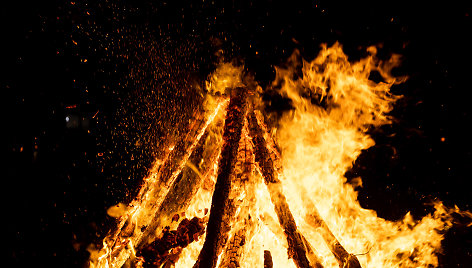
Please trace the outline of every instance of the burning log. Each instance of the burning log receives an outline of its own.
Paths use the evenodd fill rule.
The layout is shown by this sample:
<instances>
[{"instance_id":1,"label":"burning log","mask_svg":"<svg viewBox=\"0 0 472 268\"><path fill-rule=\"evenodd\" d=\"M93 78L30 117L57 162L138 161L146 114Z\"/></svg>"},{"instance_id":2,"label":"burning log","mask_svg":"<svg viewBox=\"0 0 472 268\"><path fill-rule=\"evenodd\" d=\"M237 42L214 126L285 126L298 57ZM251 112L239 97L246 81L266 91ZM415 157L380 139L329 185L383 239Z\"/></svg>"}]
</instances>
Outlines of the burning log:
<instances>
[{"instance_id":1,"label":"burning log","mask_svg":"<svg viewBox=\"0 0 472 268\"><path fill-rule=\"evenodd\" d=\"M316 262L321 262L321 261L318 256L317 252L315 250L311 245L307 239L301 234L301 236L306 248L307 248L307 256L311 263Z\"/></svg>"},{"instance_id":2,"label":"burning log","mask_svg":"<svg viewBox=\"0 0 472 268\"><path fill-rule=\"evenodd\" d=\"M176 230L171 230L167 228L163 231L161 237L142 249L137 255L143 257L144 259L143 267L159 267L173 264L177 261L182 250L184 248L194 241L196 241L204 232L203 219L195 217L190 220L186 219L186 218L182 220Z\"/></svg>"},{"instance_id":3,"label":"burning log","mask_svg":"<svg viewBox=\"0 0 472 268\"><path fill-rule=\"evenodd\" d=\"M243 247L246 242L246 228L243 227L236 232L227 244L225 250L222 260L219 267L228 267L233 268L240 267L239 260L241 256Z\"/></svg>"},{"instance_id":4,"label":"burning log","mask_svg":"<svg viewBox=\"0 0 472 268\"><path fill-rule=\"evenodd\" d=\"M318 230L327 245L337 260L340 267L353 268L362 268L356 256L347 252L333 234L325 222L318 213L317 209L313 205L313 208L310 208L311 213L309 213L306 217L307 222Z\"/></svg>"},{"instance_id":5,"label":"burning log","mask_svg":"<svg viewBox=\"0 0 472 268\"><path fill-rule=\"evenodd\" d=\"M174 215L186 210L189 205L191 200L203 183L203 180L212 174L214 170L212 167L213 163L217 160L221 150L221 142L213 136L205 134L202 138L197 148L191 156L189 160L190 162L197 163L203 160L203 164L202 168L205 172L201 174L189 167L185 168L172 187L162 204L150 224L146 229L143 234L141 241L138 243L137 248L142 248L149 240L154 238L154 233L164 227L167 223ZM212 144L209 146L204 146L208 143Z\"/></svg>"},{"instance_id":6,"label":"burning log","mask_svg":"<svg viewBox=\"0 0 472 268\"><path fill-rule=\"evenodd\" d=\"M108 267L111 265L115 267L121 267L134 251L134 245L138 244L143 238L143 232L150 223L176 179L181 172L185 164L208 127L222 107L226 106L226 101L220 101L213 111L209 114L199 110L195 114L193 123L189 126L187 134L184 139L178 142L165 157L162 165L155 165L154 169L149 177L145 179L144 184L137 196L129 206L131 208L120 220L114 230L110 232L104 240L103 254L97 259L96 267Z\"/></svg>"},{"instance_id":7,"label":"burning log","mask_svg":"<svg viewBox=\"0 0 472 268\"><path fill-rule=\"evenodd\" d=\"M216 266L217 257L221 250L222 246L222 242L225 242L227 238L227 231L224 225L229 223L224 221L225 214L228 215L228 208L231 208L229 200L229 194L231 186L231 180L230 176L236 165L239 141L240 140L245 116L247 112L247 100L246 96L248 93L246 88L237 88L231 92L231 97L227 112L223 137L223 145L218 170L218 174L214 192L212 198L212 202L205 241L197 261L194 266L195 268L199 267L203 267L207 268Z\"/></svg>"},{"instance_id":8,"label":"burning log","mask_svg":"<svg viewBox=\"0 0 472 268\"><path fill-rule=\"evenodd\" d=\"M254 188L255 182L253 179L254 167L254 158L253 147L249 136L248 121L245 119L239 146L237 158L238 159L233 172L233 179L231 188L230 197L235 203L239 209L237 214L233 216L232 226L238 226L233 229L232 237L228 242L220 259L219 267L223 268L228 267L240 267L240 261L247 240L251 239L254 234L256 224L250 214L250 207L256 200Z\"/></svg>"},{"instance_id":9,"label":"burning log","mask_svg":"<svg viewBox=\"0 0 472 268\"><path fill-rule=\"evenodd\" d=\"M274 235L276 235L281 242L283 247L287 247L287 244L284 240L284 236L283 230L279 230L278 226L280 226L268 213L264 213L266 214L260 215L260 217L266 226L271 230ZM311 264L312 263L320 263L321 261L318 256L317 252L315 250L306 239L302 234L300 234L307 251L307 257Z\"/></svg>"},{"instance_id":10,"label":"burning log","mask_svg":"<svg viewBox=\"0 0 472 268\"><path fill-rule=\"evenodd\" d=\"M361 266L356 256L348 253L332 233L328 226L319 214L316 208L313 204L310 204L309 209L312 213L306 216L307 222L318 229L325 242L337 260L340 267L351 268L360 268ZM273 161L277 163L277 166L280 166L280 161L278 152L275 151L275 143L271 140L269 140L270 146L274 151L267 153ZM302 238L307 248L308 254L312 258L318 258L316 254L309 243L302 234ZM258 114L254 113L254 123L257 123L262 133L268 133L260 118L257 117ZM270 139L270 135L265 138Z\"/></svg>"},{"instance_id":11,"label":"burning log","mask_svg":"<svg viewBox=\"0 0 472 268\"><path fill-rule=\"evenodd\" d=\"M255 155L255 159L258 164L265 183L266 184L280 224L284 230L288 244L289 257L292 257L297 267L323 267L320 261L310 264L310 263L307 257L307 252L301 235L298 230L294 219L282 190L282 186L277 176L272 159L265 140L262 128L259 125L255 114L252 110L248 117L251 135L254 145Z\"/></svg>"},{"instance_id":12,"label":"burning log","mask_svg":"<svg viewBox=\"0 0 472 268\"><path fill-rule=\"evenodd\" d=\"M176 180L168 194L152 220L149 226L145 227L141 241L137 244L137 248L142 248L146 244L148 239L152 240L154 236L154 232L159 232L159 228L164 226L174 215L180 213L188 204L191 198L192 194L194 194L196 186L199 184L200 178L199 176L194 176L185 169L183 171ZM194 154L200 155L202 147L199 145L190 158L195 158ZM202 140L204 140L204 136Z\"/></svg>"}]
</instances>

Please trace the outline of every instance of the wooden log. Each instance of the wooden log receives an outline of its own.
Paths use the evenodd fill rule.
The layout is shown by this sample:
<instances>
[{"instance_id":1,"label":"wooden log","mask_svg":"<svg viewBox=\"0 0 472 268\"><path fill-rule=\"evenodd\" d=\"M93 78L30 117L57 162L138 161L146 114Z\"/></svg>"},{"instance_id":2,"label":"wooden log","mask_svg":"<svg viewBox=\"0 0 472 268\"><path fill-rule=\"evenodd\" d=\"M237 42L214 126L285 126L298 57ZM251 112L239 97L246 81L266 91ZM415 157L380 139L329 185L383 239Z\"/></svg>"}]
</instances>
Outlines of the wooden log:
<instances>
[{"instance_id":1,"label":"wooden log","mask_svg":"<svg viewBox=\"0 0 472 268\"><path fill-rule=\"evenodd\" d=\"M143 258L143 267L160 267L163 265L175 264L179 257L183 248L187 247L191 243L199 238L204 232L204 219L195 217L190 220L186 219L186 218L182 220L176 230L165 229L160 237L145 247L141 250L137 252L137 256Z\"/></svg>"},{"instance_id":2,"label":"wooden log","mask_svg":"<svg viewBox=\"0 0 472 268\"><path fill-rule=\"evenodd\" d=\"M231 231L232 237L228 242L220 259L219 264L219 268L236 267L240 267L240 260L242 256L246 242L251 239L254 234L256 224L250 214L250 207L254 204L256 200L254 188L254 156L252 143L249 134L248 123L245 119L239 146L237 158L237 163L234 170L234 174L230 194L230 198L234 200L238 213L234 215L231 224L233 227Z\"/></svg>"},{"instance_id":3,"label":"wooden log","mask_svg":"<svg viewBox=\"0 0 472 268\"><path fill-rule=\"evenodd\" d=\"M321 263L322 262L310 263L307 257L307 252L300 234L298 230L294 219L282 190L282 186L275 170L273 162L265 140L262 128L259 125L255 114L252 110L248 117L251 135L254 146L255 155L255 159L258 164L260 170L271 197L271 201L274 205L277 216L280 224L284 230L288 245L288 251L289 257L293 259L298 268L315 267L323 267Z\"/></svg>"},{"instance_id":4,"label":"wooden log","mask_svg":"<svg viewBox=\"0 0 472 268\"><path fill-rule=\"evenodd\" d=\"M260 215L260 217L263 222L279 240L281 242L281 246L286 247L287 247L286 239L285 239L283 230L280 228L280 224L267 213L263 213L265 214ZM307 251L307 257L311 264L312 263L321 263L321 260L320 260L316 251L302 234L300 234Z\"/></svg>"},{"instance_id":5,"label":"wooden log","mask_svg":"<svg viewBox=\"0 0 472 268\"><path fill-rule=\"evenodd\" d=\"M306 221L312 226L316 228L324 240L328 247L335 257L338 262L340 267L344 268L361 268L360 262L355 255L349 253L345 249L341 244L336 238L329 228L326 223L319 214L316 208L313 205L309 207L310 213L306 217Z\"/></svg>"},{"instance_id":6,"label":"wooden log","mask_svg":"<svg viewBox=\"0 0 472 268\"><path fill-rule=\"evenodd\" d=\"M212 202L205 240L204 244L194 268L215 268L217 259L222 247L222 242L227 239L227 231L225 227L224 215L228 213L228 207L229 195L231 184L231 180L230 176L236 164L238 149L245 117L247 113L247 95L248 93L246 88L236 88L231 93L231 97L227 112L223 137L223 145L221 153L221 158L219 162L218 174L214 192L212 198Z\"/></svg>"},{"instance_id":7,"label":"wooden log","mask_svg":"<svg viewBox=\"0 0 472 268\"><path fill-rule=\"evenodd\" d=\"M221 100L219 104L214 111L210 114L200 111L196 112L195 120L190 125L184 138L178 141L172 149L162 165L156 175L159 179L157 180L155 185L146 185L149 189L144 188L140 192L146 193L148 189L150 191L145 195L150 196L153 202L142 202L141 205L151 207L150 209L156 209L162 205L162 203L181 172L210 124L215 118L222 107L225 107L225 101Z\"/></svg>"},{"instance_id":8,"label":"wooden log","mask_svg":"<svg viewBox=\"0 0 472 268\"><path fill-rule=\"evenodd\" d=\"M183 171L174 184L163 202L159 208L149 226L145 227L141 241L135 246L139 249L151 242L155 239L155 234L160 232L175 214L179 214L187 209L191 200L197 193L202 184L204 179L206 179L213 174L214 170L213 166L221 151L221 138L211 135L207 132L202 138L196 149L188 160L192 163L198 163L202 161L200 169L203 170L203 174L198 173L190 167L185 167ZM214 131L214 129L209 129L209 131ZM187 165L191 164L187 162Z\"/></svg>"},{"instance_id":9,"label":"wooden log","mask_svg":"<svg viewBox=\"0 0 472 268\"><path fill-rule=\"evenodd\" d=\"M338 262L340 267L361 268L360 264L356 256L348 253L332 233L331 231L319 214L318 211L314 205L308 203L309 208L308 210L313 212L306 216L307 222L318 229L325 242L328 246ZM263 119L261 113L256 111L254 114L256 115L255 117L259 126L265 135L265 139L268 144L270 149L269 154L272 160L276 163L275 166L281 167L280 155L276 148L275 143L271 138L265 126L262 121ZM307 247L308 255L312 258L318 258L316 254L307 240L302 236L303 239Z\"/></svg>"},{"instance_id":10,"label":"wooden log","mask_svg":"<svg viewBox=\"0 0 472 268\"><path fill-rule=\"evenodd\" d=\"M239 262L242 252L242 250L246 242L246 233L247 231L244 225L243 227L238 229L231 238L228 242L225 248L224 253L222 257L220 262L219 267L224 268L229 268L227 267L233 268L240 267L240 262Z\"/></svg>"},{"instance_id":11,"label":"wooden log","mask_svg":"<svg viewBox=\"0 0 472 268\"><path fill-rule=\"evenodd\" d=\"M307 250L307 256L311 264L312 263L321 263L321 261L319 258L318 254L315 249L314 249L306 238L301 234L300 234L304 243L305 246Z\"/></svg>"},{"instance_id":12,"label":"wooden log","mask_svg":"<svg viewBox=\"0 0 472 268\"><path fill-rule=\"evenodd\" d=\"M121 267L134 251L128 245L136 245L142 239L143 231L150 223L158 209L169 192L171 187L182 170L185 164L208 127L222 107L225 107L226 101L220 100L216 108L208 113L202 110L195 111L194 121L188 126L186 136L171 148L170 152L166 154L161 164L156 164L151 171L151 175L146 179L137 196L129 205L130 209L120 220L117 224L116 228L110 232L104 240L104 255L100 256L94 264L95 267ZM131 230L126 229L130 224L134 224L135 228Z\"/></svg>"}]
</instances>

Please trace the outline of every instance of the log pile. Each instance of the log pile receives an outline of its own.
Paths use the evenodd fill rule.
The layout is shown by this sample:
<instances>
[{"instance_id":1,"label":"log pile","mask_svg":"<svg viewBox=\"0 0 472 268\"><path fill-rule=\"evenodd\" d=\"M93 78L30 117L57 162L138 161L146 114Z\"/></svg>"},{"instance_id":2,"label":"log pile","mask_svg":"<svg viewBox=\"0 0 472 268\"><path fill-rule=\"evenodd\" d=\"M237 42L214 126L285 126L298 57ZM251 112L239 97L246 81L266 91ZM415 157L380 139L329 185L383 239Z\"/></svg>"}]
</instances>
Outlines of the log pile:
<instances>
[{"instance_id":1,"label":"log pile","mask_svg":"<svg viewBox=\"0 0 472 268\"><path fill-rule=\"evenodd\" d=\"M147 178L137 196L130 206L132 209L120 219L115 229L111 230L107 237L104 240L106 254L100 258L98 266L103 267L108 267L110 263L114 263L114 266L121 267L132 255L135 250L129 249L139 244L143 239L148 226L151 222L143 211L149 211L155 216L163 201L169 193L171 187L181 172L185 164L213 119L211 116L205 121L206 114L203 110L199 110L194 113L192 122L188 127L188 131L184 138L176 143L172 148L165 156L161 164L156 166L157 170L152 171L153 175ZM137 218L142 218L147 219L143 222L137 223ZM213 113L219 112L220 107L217 107ZM137 210L137 203L141 209Z\"/></svg>"},{"instance_id":2,"label":"log pile","mask_svg":"<svg viewBox=\"0 0 472 268\"><path fill-rule=\"evenodd\" d=\"M179 257L182 250L205 233L204 243L193 268L240 267L240 262L244 248L254 233L254 220L256 216L273 232L287 249L288 258L292 258L297 268L323 267L322 260L312 246L298 228L283 191L282 183L279 177L282 168L279 154L265 126L260 112L255 110L253 93L248 88L240 87L230 91L230 100L226 110L223 135L221 144L216 144L206 156L202 153L206 133L197 147L198 140L192 139L202 127L204 120L198 120L190 127L196 131L190 131L169 155L160 170L161 184L167 192L162 199L151 223L142 230L144 234L137 244L138 256L144 267L172 267ZM189 204L190 200L212 169L210 165L218 161L217 175L206 225L206 233L204 227L206 220L197 218L182 220L175 231L163 227L171 216L184 210ZM305 220L319 232L341 267L360 268L359 260L347 251L335 237L317 211L313 204ZM257 170L261 174L278 219L274 219L269 215L251 215L248 208L255 200L253 172ZM188 168L181 173L183 162L197 162L203 158L207 164L200 168L203 174ZM264 267L271 268L273 264L271 252L264 249ZM137 229L132 225L128 227L124 226L121 230L125 235L127 229ZM237 196L244 192L244 201ZM158 236L155 240L146 238Z\"/></svg>"}]
</instances>

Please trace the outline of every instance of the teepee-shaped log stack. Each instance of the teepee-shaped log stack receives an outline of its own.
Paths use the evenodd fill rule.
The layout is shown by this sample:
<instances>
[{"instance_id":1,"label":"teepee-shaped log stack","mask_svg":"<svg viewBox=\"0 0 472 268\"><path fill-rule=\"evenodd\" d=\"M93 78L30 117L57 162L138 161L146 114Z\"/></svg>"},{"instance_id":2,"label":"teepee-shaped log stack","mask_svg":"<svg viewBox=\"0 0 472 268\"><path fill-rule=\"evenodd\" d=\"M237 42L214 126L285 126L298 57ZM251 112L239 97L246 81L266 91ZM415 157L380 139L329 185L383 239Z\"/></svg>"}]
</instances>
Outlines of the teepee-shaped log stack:
<instances>
[{"instance_id":1,"label":"teepee-shaped log stack","mask_svg":"<svg viewBox=\"0 0 472 268\"><path fill-rule=\"evenodd\" d=\"M262 219L268 226L281 225L284 235L278 234L286 243L288 254L298 268L323 267L322 260L317 254L314 248L298 229L291 211L284 195L281 181L278 177L281 169L279 155L264 124L262 113L255 109L254 93L246 87L239 87L230 90L230 100L226 110L226 116L222 141L215 144L205 156L208 164L197 174L193 171L182 175L182 163L189 160L202 158L202 136L207 135L203 126L206 122L200 118L193 124L186 136L170 154L160 171L162 185L167 189L158 204L152 204L157 207L151 222L139 229L140 235L135 244L138 257L133 263L153 267L173 267L183 248L204 235L204 245L193 268L215 268L220 255L219 267L239 267L243 245L253 236L253 219L247 210L233 197L244 191L246 201L253 202L256 198L253 188L252 173L258 171L262 176L278 219L274 219L268 215L262 215ZM202 185L207 175L213 171L211 165L218 160L217 173L209 216L203 218L183 219L175 230L164 229L155 241L149 243L148 238L155 236L155 232L161 228L164 220L172 217L189 206L191 198ZM354 255L348 253L329 229L313 204L307 204L312 212L307 218L312 226L319 232L341 267L360 268L360 263ZM126 232L127 226L119 226L115 237L116 241L125 241L130 234ZM264 250L264 267L273 267L272 256L270 251ZM122 254L123 248L116 246L108 253L109 256ZM236 216L236 209L240 211Z\"/></svg>"},{"instance_id":2,"label":"teepee-shaped log stack","mask_svg":"<svg viewBox=\"0 0 472 268\"><path fill-rule=\"evenodd\" d=\"M218 255L224 246L222 242L226 242L225 227L230 223L224 221L224 214L228 215L234 208L228 201L231 183L230 179L237 163L237 150L245 120L248 127L251 141L246 143L254 147L250 149L254 154L255 162L261 173L268 190L278 218L279 223L283 229L287 240L289 257L293 258L297 267L323 267L320 259L304 237L298 230L294 219L282 191L282 186L275 168L274 161L278 161L276 152L270 152L266 139L263 124L257 117L250 99L251 93L245 88L237 88L233 90L226 120L224 135L224 143L222 151L222 160L219 165L218 176L213 195L212 204L204 246L194 267L215 267ZM341 267L361 267L356 257L348 253L334 236L315 209L313 216L313 225L319 228L323 237L337 259ZM244 226L238 226L239 230L233 240L244 238ZM234 240L226 243L227 250L231 251L235 246ZM266 251L264 254L269 260L270 252ZM266 263L272 262L267 260Z\"/></svg>"}]
</instances>

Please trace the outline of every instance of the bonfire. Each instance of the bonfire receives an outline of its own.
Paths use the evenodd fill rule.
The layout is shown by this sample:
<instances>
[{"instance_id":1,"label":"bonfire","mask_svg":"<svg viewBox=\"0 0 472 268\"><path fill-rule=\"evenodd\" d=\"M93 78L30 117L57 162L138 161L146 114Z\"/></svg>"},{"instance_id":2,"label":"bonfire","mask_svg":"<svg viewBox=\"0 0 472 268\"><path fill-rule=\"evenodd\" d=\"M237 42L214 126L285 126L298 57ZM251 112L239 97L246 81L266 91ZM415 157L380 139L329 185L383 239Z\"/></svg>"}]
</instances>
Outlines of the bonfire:
<instances>
[{"instance_id":1,"label":"bonfire","mask_svg":"<svg viewBox=\"0 0 472 268\"><path fill-rule=\"evenodd\" d=\"M291 109L276 118L265 112L265 103L262 98L263 89L239 67L227 62L221 63L206 83L206 99L201 109L196 111L186 133L167 149L164 157L155 161L138 194L131 203L110 208L109 213L117 218L117 224L104 239L102 247L91 252L90 267L298 267L426 267L437 266L443 235L440 231L450 228L452 221L451 213L458 210L445 207L440 201L434 204L435 212L415 221L409 213L397 222L388 221L377 216L375 211L362 208L357 199L356 187L362 184L361 177L348 184L344 175L362 151L374 145L374 141L367 133L368 129L390 123L389 113L399 96L391 94L391 87L406 80L392 75L391 70L399 64L399 57L394 55L387 61L378 60L375 47L367 48L367 57L357 62L350 62L338 43L331 47L323 46L317 58L310 62L299 63L295 60L286 68L276 68L276 77L270 88L291 102ZM369 80L372 71L381 75L382 81Z\"/></svg>"}]
</instances>

